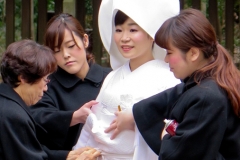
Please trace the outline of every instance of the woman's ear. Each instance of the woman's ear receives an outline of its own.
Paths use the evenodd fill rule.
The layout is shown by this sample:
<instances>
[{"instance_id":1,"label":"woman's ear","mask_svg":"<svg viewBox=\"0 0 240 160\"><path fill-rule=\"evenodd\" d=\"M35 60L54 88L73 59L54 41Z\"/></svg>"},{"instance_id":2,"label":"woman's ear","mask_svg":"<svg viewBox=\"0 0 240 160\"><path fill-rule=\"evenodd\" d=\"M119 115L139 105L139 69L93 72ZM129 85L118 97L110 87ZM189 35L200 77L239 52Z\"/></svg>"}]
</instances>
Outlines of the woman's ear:
<instances>
[{"instance_id":1,"label":"woman's ear","mask_svg":"<svg viewBox=\"0 0 240 160\"><path fill-rule=\"evenodd\" d=\"M190 57L189 57L192 62L196 61L200 56L201 53L200 52L199 48L193 47L190 49Z\"/></svg>"},{"instance_id":2,"label":"woman's ear","mask_svg":"<svg viewBox=\"0 0 240 160\"><path fill-rule=\"evenodd\" d=\"M19 75L18 78L19 82L17 83L22 84L26 83L25 79L22 78L22 75Z\"/></svg>"},{"instance_id":3,"label":"woman's ear","mask_svg":"<svg viewBox=\"0 0 240 160\"><path fill-rule=\"evenodd\" d=\"M83 43L85 48L87 48L89 44L89 38L87 34L84 34L83 39Z\"/></svg>"}]
</instances>

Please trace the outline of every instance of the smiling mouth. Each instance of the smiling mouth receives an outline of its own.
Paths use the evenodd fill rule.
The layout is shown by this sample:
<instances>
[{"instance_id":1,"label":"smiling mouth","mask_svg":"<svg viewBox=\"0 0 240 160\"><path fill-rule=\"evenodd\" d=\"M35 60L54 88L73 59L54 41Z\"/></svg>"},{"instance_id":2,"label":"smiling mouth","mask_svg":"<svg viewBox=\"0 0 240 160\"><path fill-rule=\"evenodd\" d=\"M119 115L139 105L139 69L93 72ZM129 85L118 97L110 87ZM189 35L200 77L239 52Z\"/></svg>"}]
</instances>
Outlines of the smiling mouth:
<instances>
[{"instance_id":1,"label":"smiling mouth","mask_svg":"<svg viewBox=\"0 0 240 160\"><path fill-rule=\"evenodd\" d=\"M134 47L123 47L125 46L121 47L123 51L126 51L124 52L129 51Z\"/></svg>"}]
</instances>

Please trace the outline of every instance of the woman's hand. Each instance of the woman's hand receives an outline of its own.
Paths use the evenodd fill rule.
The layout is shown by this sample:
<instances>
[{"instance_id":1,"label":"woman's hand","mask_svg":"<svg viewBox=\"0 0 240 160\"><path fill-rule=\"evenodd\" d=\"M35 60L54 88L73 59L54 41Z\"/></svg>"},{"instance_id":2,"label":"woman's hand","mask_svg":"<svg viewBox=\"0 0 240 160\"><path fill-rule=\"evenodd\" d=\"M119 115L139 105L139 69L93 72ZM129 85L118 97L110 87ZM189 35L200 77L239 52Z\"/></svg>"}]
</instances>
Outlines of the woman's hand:
<instances>
[{"instance_id":1,"label":"woman's hand","mask_svg":"<svg viewBox=\"0 0 240 160\"><path fill-rule=\"evenodd\" d=\"M86 120L89 114L92 113L91 108L94 105L98 103L97 101L93 100L91 101L90 101L86 103L81 107L73 113L72 120L70 126L73 126L79 123L85 123Z\"/></svg>"},{"instance_id":2,"label":"woman's hand","mask_svg":"<svg viewBox=\"0 0 240 160\"><path fill-rule=\"evenodd\" d=\"M97 150L93 148L92 148L88 150L86 150L80 154L76 160L96 160L98 156L99 157L101 155L100 151Z\"/></svg>"},{"instance_id":3,"label":"woman's hand","mask_svg":"<svg viewBox=\"0 0 240 160\"><path fill-rule=\"evenodd\" d=\"M101 153L95 149L90 147L82 147L84 148L80 148L76 150L70 151L68 155L66 160L95 160L99 155L100 157Z\"/></svg>"},{"instance_id":4,"label":"woman's hand","mask_svg":"<svg viewBox=\"0 0 240 160\"><path fill-rule=\"evenodd\" d=\"M115 112L116 118L116 119L112 121L110 125L105 131L105 133L109 133L109 132L113 131L113 133L110 138L110 139L114 139L121 131L126 130L134 130L135 124L135 122L133 116L131 108L130 110L127 110Z\"/></svg>"}]
</instances>

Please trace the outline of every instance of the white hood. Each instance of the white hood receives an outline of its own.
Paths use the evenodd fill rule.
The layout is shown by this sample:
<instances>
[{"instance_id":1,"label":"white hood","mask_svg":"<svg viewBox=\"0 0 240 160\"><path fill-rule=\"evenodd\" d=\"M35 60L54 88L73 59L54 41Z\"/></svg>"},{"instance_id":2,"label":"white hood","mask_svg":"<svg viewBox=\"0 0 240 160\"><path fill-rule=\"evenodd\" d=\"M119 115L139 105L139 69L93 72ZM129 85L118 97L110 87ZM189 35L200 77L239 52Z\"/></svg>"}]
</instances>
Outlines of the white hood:
<instances>
[{"instance_id":1,"label":"white hood","mask_svg":"<svg viewBox=\"0 0 240 160\"><path fill-rule=\"evenodd\" d=\"M99 30L102 41L105 48L110 55L110 62L112 69L116 69L124 64L128 59L124 58L119 51L113 39L113 32L115 31L114 18L117 11L120 10L133 20L153 38L154 38L155 34L165 20L178 14L180 10L179 0L102 0L99 12L98 22L99 26ZM165 50L154 44L153 53L155 59L159 59L163 60L166 54Z\"/></svg>"}]
</instances>

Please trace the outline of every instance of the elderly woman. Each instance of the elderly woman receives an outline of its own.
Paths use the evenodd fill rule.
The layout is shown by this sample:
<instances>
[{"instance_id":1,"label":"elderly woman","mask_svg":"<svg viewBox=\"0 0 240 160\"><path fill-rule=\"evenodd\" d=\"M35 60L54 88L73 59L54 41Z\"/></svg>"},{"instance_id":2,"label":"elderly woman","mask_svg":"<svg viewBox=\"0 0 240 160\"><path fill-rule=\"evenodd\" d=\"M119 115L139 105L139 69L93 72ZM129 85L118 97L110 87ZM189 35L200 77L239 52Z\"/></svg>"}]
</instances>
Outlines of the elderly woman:
<instances>
[{"instance_id":1,"label":"elderly woman","mask_svg":"<svg viewBox=\"0 0 240 160\"><path fill-rule=\"evenodd\" d=\"M59 159L58 156L63 152L69 152L67 151L50 151L40 143L37 137L38 134L43 134L46 132L38 126L30 114L29 107L30 106L38 102L42 97L44 93L48 89L47 84L50 80L48 78L49 75L56 70L57 64L52 52L52 50L47 47L38 44L31 40L23 40L12 43L3 54L1 62L1 72L3 83L0 84L0 132L0 159L11 160L17 160L29 159L33 160L54 159ZM75 158L84 159L79 156L83 152L84 156L96 154L98 153L93 150L88 148L83 148L77 151L69 153L67 159L77 159Z\"/></svg>"}]
</instances>

